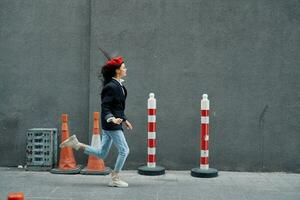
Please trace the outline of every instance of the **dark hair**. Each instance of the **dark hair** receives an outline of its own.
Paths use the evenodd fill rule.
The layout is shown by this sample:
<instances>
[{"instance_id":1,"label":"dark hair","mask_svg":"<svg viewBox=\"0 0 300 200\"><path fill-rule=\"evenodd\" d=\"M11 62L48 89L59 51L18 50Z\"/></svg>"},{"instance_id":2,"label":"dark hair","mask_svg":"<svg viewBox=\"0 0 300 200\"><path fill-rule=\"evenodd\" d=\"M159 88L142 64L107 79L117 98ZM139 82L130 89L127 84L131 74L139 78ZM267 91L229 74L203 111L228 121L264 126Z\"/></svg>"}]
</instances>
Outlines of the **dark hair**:
<instances>
[{"instance_id":1,"label":"dark hair","mask_svg":"<svg viewBox=\"0 0 300 200\"><path fill-rule=\"evenodd\" d=\"M112 80L112 76L113 78L116 74L116 70L120 68L121 66L122 65L110 66L104 65L101 70L101 72L98 76L98 78L102 81L103 85L104 86Z\"/></svg>"}]
</instances>

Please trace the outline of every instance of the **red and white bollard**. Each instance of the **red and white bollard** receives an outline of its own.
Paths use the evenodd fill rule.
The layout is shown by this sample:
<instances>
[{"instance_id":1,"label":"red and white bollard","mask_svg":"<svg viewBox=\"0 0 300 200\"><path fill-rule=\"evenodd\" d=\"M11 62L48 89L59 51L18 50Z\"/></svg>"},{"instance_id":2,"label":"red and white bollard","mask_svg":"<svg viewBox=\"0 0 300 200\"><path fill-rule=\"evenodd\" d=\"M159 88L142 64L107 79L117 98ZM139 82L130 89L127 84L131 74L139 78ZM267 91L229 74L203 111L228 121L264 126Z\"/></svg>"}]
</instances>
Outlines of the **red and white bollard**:
<instances>
[{"instance_id":1,"label":"red and white bollard","mask_svg":"<svg viewBox=\"0 0 300 200\"><path fill-rule=\"evenodd\" d=\"M209 101L207 98L207 94L203 94L203 98L201 101L201 143L200 162L200 169L209 169L209 164L208 160L209 156L209 151L208 147L209 139Z\"/></svg>"},{"instance_id":2,"label":"red and white bollard","mask_svg":"<svg viewBox=\"0 0 300 200\"><path fill-rule=\"evenodd\" d=\"M160 175L165 174L165 168L160 166L156 166L156 101L154 93L150 93L149 95L148 104L148 147L147 166L143 166L138 168L138 173L142 175Z\"/></svg>"},{"instance_id":3,"label":"red and white bollard","mask_svg":"<svg viewBox=\"0 0 300 200\"><path fill-rule=\"evenodd\" d=\"M156 100L153 93L152 94L151 92L150 97L148 100L148 159L147 166L150 168L155 168L156 166Z\"/></svg>"},{"instance_id":4,"label":"red and white bollard","mask_svg":"<svg viewBox=\"0 0 300 200\"><path fill-rule=\"evenodd\" d=\"M203 94L201 102L201 109L200 114L201 112L201 128L200 139L201 137L200 145L201 143L200 150L200 168L193 168L191 171L191 175L194 177L198 177L209 178L218 176L218 172L217 170L213 168L209 168L209 150L208 146L209 142L209 103L208 96L207 94Z\"/></svg>"}]
</instances>

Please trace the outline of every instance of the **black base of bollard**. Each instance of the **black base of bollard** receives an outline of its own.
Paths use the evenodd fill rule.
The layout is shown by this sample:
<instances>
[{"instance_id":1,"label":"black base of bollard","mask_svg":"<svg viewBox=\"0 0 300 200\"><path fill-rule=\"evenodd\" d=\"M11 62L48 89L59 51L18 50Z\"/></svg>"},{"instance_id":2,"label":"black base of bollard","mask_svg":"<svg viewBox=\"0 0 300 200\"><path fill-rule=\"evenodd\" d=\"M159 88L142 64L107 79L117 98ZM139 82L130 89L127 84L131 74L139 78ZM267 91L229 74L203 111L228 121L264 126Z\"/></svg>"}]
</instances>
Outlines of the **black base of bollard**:
<instances>
[{"instance_id":1,"label":"black base of bollard","mask_svg":"<svg viewBox=\"0 0 300 200\"><path fill-rule=\"evenodd\" d=\"M140 175L144 175L151 176L161 175L165 174L165 168L160 166L156 166L155 168L150 168L146 166L142 166L138 168L138 172Z\"/></svg>"},{"instance_id":2,"label":"black base of bollard","mask_svg":"<svg viewBox=\"0 0 300 200\"><path fill-rule=\"evenodd\" d=\"M217 177L218 176L218 172L217 169L212 168L206 169L195 168L191 169L191 176L196 177L206 178L210 178Z\"/></svg>"}]
</instances>

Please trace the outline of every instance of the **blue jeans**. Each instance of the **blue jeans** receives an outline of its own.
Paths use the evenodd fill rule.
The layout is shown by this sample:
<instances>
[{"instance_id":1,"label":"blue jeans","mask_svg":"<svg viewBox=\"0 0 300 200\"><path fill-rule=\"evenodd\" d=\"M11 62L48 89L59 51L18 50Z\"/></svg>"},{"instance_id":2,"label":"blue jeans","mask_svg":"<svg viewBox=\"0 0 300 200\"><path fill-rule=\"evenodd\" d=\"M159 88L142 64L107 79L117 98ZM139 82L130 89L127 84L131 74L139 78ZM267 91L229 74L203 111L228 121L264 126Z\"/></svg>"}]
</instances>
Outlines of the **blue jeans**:
<instances>
[{"instance_id":1,"label":"blue jeans","mask_svg":"<svg viewBox=\"0 0 300 200\"><path fill-rule=\"evenodd\" d=\"M96 148L89 146L86 147L84 153L88 154L89 155L93 155L98 157L104 160L107 156L111 147L112 143L114 143L114 144L118 150L118 155L115 166L114 171L118 173L119 172L120 172L122 168L129 153L129 148L125 138L122 130L116 130L110 131L106 130L102 130L102 147Z\"/></svg>"}]
</instances>

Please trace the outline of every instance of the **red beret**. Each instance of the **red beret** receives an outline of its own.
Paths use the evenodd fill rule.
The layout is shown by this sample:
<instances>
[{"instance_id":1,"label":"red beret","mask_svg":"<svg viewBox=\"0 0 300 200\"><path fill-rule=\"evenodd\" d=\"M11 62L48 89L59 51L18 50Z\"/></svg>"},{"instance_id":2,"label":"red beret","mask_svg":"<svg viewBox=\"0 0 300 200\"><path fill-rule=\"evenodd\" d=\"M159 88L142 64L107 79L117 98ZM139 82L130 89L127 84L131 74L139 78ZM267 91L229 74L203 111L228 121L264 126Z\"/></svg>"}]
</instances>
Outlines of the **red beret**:
<instances>
[{"instance_id":1,"label":"red beret","mask_svg":"<svg viewBox=\"0 0 300 200\"><path fill-rule=\"evenodd\" d=\"M119 66L124 62L122 57L114 57L116 58L112 58L106 62L105 66L110 67L112 66L117 67Z\"/></svg>"}]
</instances>

